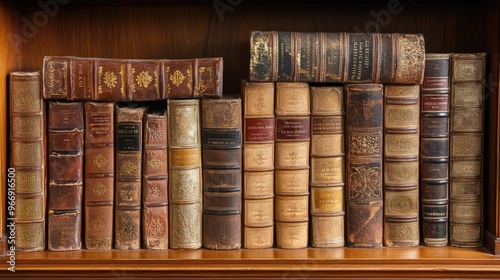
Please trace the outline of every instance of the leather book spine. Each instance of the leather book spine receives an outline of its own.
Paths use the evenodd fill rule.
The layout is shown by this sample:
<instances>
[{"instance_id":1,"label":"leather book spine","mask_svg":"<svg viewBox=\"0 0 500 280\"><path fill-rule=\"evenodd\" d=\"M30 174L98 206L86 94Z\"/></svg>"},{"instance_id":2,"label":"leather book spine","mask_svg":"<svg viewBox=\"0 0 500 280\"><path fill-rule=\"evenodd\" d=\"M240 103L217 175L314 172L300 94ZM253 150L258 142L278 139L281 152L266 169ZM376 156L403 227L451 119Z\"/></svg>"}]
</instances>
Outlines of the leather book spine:
<instances>
[{"instance_id":1,"label":"leather book spine","mask_svg":"<svg viewBox=\"0 0 500 280\"><path fill-rule=\"evenodd\" d=\"M380 33L345 33L344 76L343 83L374 83L378 81L378 60L377 62Z\"/></svg>"},{"instance_id":2,"label":"leather book spine","mask_svg":"<svg viewBox=\"0 0 500 280\"><path fill-rule=\"evenodd\" d=\"M309 177L310 133L310 96L308 84L299 82L276 82L276 101L275 105L276 123L276 139L275 178L276 210L275 214L276 224L276 247L281 248L304 248L308 246L309 220Z\"/></svg>"},{"instance_id":3,"label":"leather book spine","mask_svg":"<svg viewBox=\"0 0 500 280\"><path fill-rule=\"evenodd\" d=\"M420 114L420 85L385 85L384 92L384 188L384 245L388 247L414 247L420 244L419 216L419 136Z\"/></svg>"},{"instance_id":4,"label":"leather book spine","mask_svg":"<svg viewBox=\"0 0 500 280\"><path fill-rule=\"evenodd\" d=\"M262 82L271 82L278 78L275 75L275 59L273 54L278 52L274 42L275 36L272 31L250 31L250 56L249 81ZM285 34L283 34L279 37L284 38ZM295 64L295 61L290 64Z\"/></svg>"},{"instance_id":5,"label":"leather book spine","mask_svg":"<svg viewBox=\"0 0 500 280\"><path fill-rule=\"evenodd\" d=\"M295 58L295 76L294 81L301 82L319 82L320 73L319 72L320 68L319 37L320 33L316 32L295 32L291 34L295 37L295 49L296 53ZM280 60L280 58L278 57L274 59Z\"/></svg>"},{"instance_id":6,"label":"leather book spine","mask_svg":"<svg viewBox=\"0 0 500 280\"><path fill-rule=\"evenodd\" d=\"M117 105L115 109L115 118L116 122L115 135L115 238L114 243L115 249L124 250L133 250L140 249L141 245L141 194L143 137L143 119L147 109L144 107L130 107Z\"/></svg>"},{"instance_id":7,"label":"leather book spine","mask_svg":"<svg viewBox=\"0 0 500 280\"><path fill-rule=\"evenodd\" d=\"M484 126L484 99L486 53L471 53L469 54L451 54L450 134L450 245L460 247L478 247L483 245L483 223L484 219L483 208L483 176Z\"/></svg>"},{"instance_id":8,"label":"leather book spine","mask_svg":"<svg viewBox=\"0 0 500 280\"><path fill-rule=\"evenodd\" d=\"M42 94L41 72L11 72L9 76L10 124L10 168L15 170L15 178L9 178L6 196L10 197L15 194L15 205L6 209L9 215L8 222L15 219L15 244L9 244L9 250L30 251L44 251L46 242L46 181L47 177L46 146L46 109Z\"/></svg>"},{"instance_id":9,"label":"leather book spine","mask_svg":"<svg viewBox=\"0 0 500 280\"><path fill-rule=\"evenodd\" d=\"M395 73L391 82L394 84L422 84L424 76L425 64L425 41L422 34L410 34L394 33L393 36L395 51L394 57L392 59L395 69Z\"/></svg>"},{"instance_id":10,"label":"leather book spine","mask_svg":"<svg viewBox=\"0 0 500 280\"><path fill-rule=\"evenodd\" d=\"M69 93L68 100L93 100L95 93L95 71L95 61L91 58L69 57Z\"/></svg>"},{"instance_id":11,"label":"leather book spine","mask_svg":"<svg viewBox=\"0 0 500 280\"><path fill-rule=\"evenodd\" d=\"M194 84L194 60L190 59L186 59L182 60L161 60L163 97L169 99L193 98Z\"/></svg>"},{"instance_id":12,"label":"leather book spine","mask_svg":"<svg viewBox=\"0 0 500 280\"><path fill-rule=\"evenodd\" d=\"M421 112L420 135L420 156L421 166L420 171L422 243L427 246L448 246L449 236L448 232L449 220L449 118L450 72L450 54L426 53L424 78L421 88Z\"/></svg>"},{"instance_id":13,"label":"leather book spine","mask_svg":"<svg viewBox=\"0 0 500 280\"><path fill-rule=\"evenodd\" d=\"M343 247L345 242L344 233L344 214L345 178L344 117L344 95L342 86L310 86L311 102L311 138L310 161L310 190L311 242L312 247Z\"/></svg>"},{"instance_id":14,"label":"leather book spine","mask_svg":"<svg viewBox=\"0 0 500 280\"><path fill-rule=\"evenodd\" d=\"M202 99L202 138L203 180L203 247L210 249L241 249L241 239L242 165L242 117L241 98L233 99Z\"/></svg>"},{"instance_id":15,"label":"leather book spine","mask_svg":"<svg viewBox=\"0 0 500 280\"><path fill-rule=\"evenodd\" d=\"M43 60L43 67L42 71L43 83L43 95L44 99L49 100L69 100L70 85L69 68L69 61L67 57L45 56Z\"/></svg>"},{"instance_id":16,"label":"leather book spine","mask_svg":"<svg viewBox=\"0 0 500 280\"><path fill-rule=\"evenodd\" d=\"M223 76L223 57L214 57L212 58L198 58L194 60L194 87L193 98L222 98Z\"/></svg>"},{"instance_id":17,"label":"leather book spine","mask_svg":"<svg viewBox=\"0 0 500 280\"><path fill-rule=\"evenodd\" d=\"M143 206L142 213L142 220L143 240L144 248L149 250L168 249L169 242L168 203L168 144L167 140L168 130L168 126L167 111L147 113L144 120L144 136L142 191L142 202Z\"/></svg>"},{"instance_id":18,"label":"leather book spine","mask_svg":"<svg viewBox=\"0 0 500 280\"><path fill-rule=\"evenodd\" d=\"M319 62L320 68L319 72L320 76L319 81L329 83L341 83L344 79L344 73L343 71L344 67L345 41L345 33L337 32L330 33L319 33L320 63Z\"/></svg>"},{"instance_id":19,"label":"leather book spine","mask_svg":"<svg viewBox=\"0 0 500 280\"><path fill-rule=\"evenodd\" d=\"M125 60L95 58L95 95L93 100L100 101L127 101L127 64Z\"/></svg>"},{"instance_id":20,"label":"leather book spine","mask_svg":"<svg viewBox=\"0 0 500 280\"><path fill-rule=\"evenodd\" d=\"M92 250L107 250L112 248L113 233L114 201L114 155L115 151L114 142L114 104L111 102L84 102L85 116L85 140L84 195L85 231L84 235L85 239L85 248Z\"/></svg>"},{"instance_id":21,"label":"leather book spine","mask_svg":"<svg viewBox=\"0 0 500 280\"><path fill-rule=\"evenodd\" d=\"M83 160L84 144L83 140L84 134L84 108L82 102L49 102L48 111L48 169L49 173L48 204L48 249L52 251L60 251L79 250L82 246L82 214Z\"/></svg>"},{"instance_id":22,"label":"leather book spine","mask_svg":"<svg viewBox=\"0 0 500 280\"><path fill-rule=\"evenodd\" d=\"M293 32L273 32L273 39L274 43L273 46L276 46L273 51L273 55L274 59L273 62L275 66L273 68L275 72L273 75L277 81L291 82L294 78L296 66L296 43L295 45L296 38Z\"/></svg>"},{"instance_id":23,"label":"leather book spine","mask_svg":"<svg viewBox=\"0 0 500 280\"><path fill-rule=\"evenodd\" d=\"M274 247L274 160L275 128L274 101L275 85L271 82L252 82L242 81L241 92L243 99L243 110L244 124L243 139L244 143L243 150L243 203L243 248L248 249L261 249Z\"/></svg>"},{"instance_id":24,"label":"leather book spine","mask_svg":"<svg viewBox=\"0 0 500 280\"><path fill-rule=\"evenodd\" d=\"M171 98L168 102L168 117L169 125L168 136L169 158L169 197L170 239L169 241L171 249L197 249L201 247L202 243L202 182L200 116L200 99L175 100Z\"/></svg>"},{"instance_id":25,"label":"leather book spine","mask_svg":"<svg viewBox=\"0 0 500 280\"><path fill-rule=\"evenodd\" d=\"M382 132L383 124L383 84L366 83L368 84L344 84L344 89L346 97L346 148L346 246L353 247L382 247L383 217L383 197L382 176L383 164L382 160L383 142Z\"/></svg>"},{"instance_id":26,"label":"leather book spine","mask_svg":"<svg viewBox=\"0 0 500 280\"><path fill-rule=\"evenodd\" d=\"M127 68L127 76L126 80L127 86L127 100L138 101L158 100L162 98L161 92L160 81L161 70L160 65L161 65L159 60L127 60L126 66Z\"/></svg>"}]
</instances>

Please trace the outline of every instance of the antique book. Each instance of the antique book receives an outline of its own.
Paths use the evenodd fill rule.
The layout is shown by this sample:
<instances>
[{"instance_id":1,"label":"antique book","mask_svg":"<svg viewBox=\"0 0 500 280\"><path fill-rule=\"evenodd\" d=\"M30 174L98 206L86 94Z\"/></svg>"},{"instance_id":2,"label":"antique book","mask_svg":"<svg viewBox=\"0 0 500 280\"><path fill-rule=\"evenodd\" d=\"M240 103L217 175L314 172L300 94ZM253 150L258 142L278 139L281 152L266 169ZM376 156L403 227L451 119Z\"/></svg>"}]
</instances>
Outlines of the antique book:
<instances>
[{"instance_id":1,"label":"antique book","mask_svg":"<svg viewBox=\"0 0 500 280\"><path fill-rule=\"evenodd\" d=\"M243 100L244 133L243 160L243 214L243 248L248 249L261 249L274 247L274 155L275 129L274 100L275 86L273 82L257 83L242 81L241 86L241 93Z\"/></svg>"},{"instance_id":2,"label":"antique book","mask_svg":"<svg viewBox=\"0 0 500 280\"><path fill-rule=\"evenodd\" d=\"M117 104L115 110L115 120L116 124L115 135L115 196L115 237L114 241L115 249L124 250L135 250L141 248L141 196L142 184L143 121L144 115L147 111L147 107L135 107Z\"/></svg>"},{"instance_id":3,"label":"antique book","mask_svg":"<svg viewBox=\"0 0 500 280\"><path fill-rule=\"evenodd\" d=\"M202 247L202 177L201 146L200 103L199 99L176 100L170 99L167 107L169 127L168 131L169 167L169 210L170 234L169 245L171 249L196 249Z\"/></svg>"},{"instance_id":4,"label":"antique book","mask_svg":"<svg viewBox=\"0 0 500 280\"><path fill-rule=\"evenodd\" d=\"M386 247L411 247L418 246L420 242L419 207L419 142L420 108L420 85L385 85L384 90L384 151L383 166L384 178L383 182L384 202L384 233L383 242Z\"/></svg>"},{"instance_id":5,"label":"antique book","mask_svg":"<svg viewBox=\"0 0 500 280\"><path fill-rule=\"evenodd\" d=\"M85 116L85 139L84 194L85 227L84 231L85 245L86 249L112 249L114 217L114 134L114 103L110 102L96 103L98 102L84 102Z\"/></svg>"},{"instance_id":6,"label":"antique book","mask_svg":"<svg viewBox=\"0 0 500 280\"><path fill-rule=\"evenodd\" d=\"M308 84L299 82L276 82L276 101L275 105L276 123L276 134L275 175L275 196L276 246L280 248L304 248L308 246L309 225L309 183L310 127L310 96Z\"/></svg>"},{"instance_id":7,"label":"antique book","mask_svg":"<svg viewBox=\"0 0 500 280\"><path fill-rule=\"evenodd\" d=\"M84 107L82 102L49 102L48 109L48 177L49 181L48 192L48 250L57 251L80 250L82 246L82 217L83 173L84 135Z\"/></svg>"},{"instance_id":8,"label":"antique book","mask_svg":"<svg viewBox=\"0 0 500 280\"><path fill-rule=\"evenodd\" d=\"M310 171L310 205L311 227L311 247L343 247L345 243L344 232L344 218L345 175L344 122L344 95L342 86L310 86L311 102L311 126Z\"/></svg>"},{"instance_id":9,"label":"antique book","mask_svg":"<svg viewBox=\"0 0 500 280\"><path fill-rule=\"evenodd\" d=\"M486 53L472 53L468 54L451 54L450 128L450 226L450 245L460 247L478 247L483 245L483 180L484 106L485 69Z\"/></svg>"},{"instance_id":10,"label":"antique book","mask_svg":"<svg viewBox=\"0 0 500 280\"><path fill-rule=\"evenodd\" d=\"M426 53L424 80L421 86L421 112L420 135L420 176L422 243L427 246L448 246L449 198L449 128L450 62L450 54Z\"/></svg>"},{"instance_id":11,"label":"antique book","mask_svg":"<svg viewBox=\"0 0 500 280\"><path fill-rule=\"evenodd\" d=\"M143 161L142 192L142 233L144 249L168 249L169 228L168 217L168 147L167 138L168 126L167 111L146 113L144 120L144 138Z\"/></svg>"},{"instance_id":12,"label":"antique book","mask_svg":"<svg viewBox=\"0 0 500 280\"><path fill-rule=\"evenodd\" d=\"M366 83L368 84L344 84L344 89L346 97L346 122L345 126L346 132L346 239L346 246L353 247L381 247L383 240L383 193L382 178L383 163L382 159L383 143L383 84Z\"/></svg>"},{"instance_id":13,"label":"antique book","mask_svg":"<svg viewBox=\"0 0 500 280\"><path fill-rule=\"evenodd\" d=\"M223 57L184 59L120 59L64 56L45 56L43 62L43 97L49 100L83 100L106 101L151 101L172 98L218 98L222 96Z\"/></svg>"},{"instance_id":14,"label":"antique book","mask_svg":"<svg viewBox=\"0 0 500 280\"><path fill-rule=\"evenodd\" d=\"M10 168L15 170L15 178L9 178L6 197L15 197L15 205L11 205L9 200L7 211L8 215L7 222L15 221L15 249L21 251L41 251L45 250L46 238L46 181L47 177L46 146L46 111L42 95L41 72L11 72L9 75L10 99Z\"/></svg>"},{"instance_id":15,"label":"antique book","mask_svg":"<svg viewBox=\"0 0 500 280\"><path fill-rule=\"evenodd\" d=\"M250 60L249 81L288 81L311 82L348 83L371 83L421 84L423 78L425 53L424 38L422 34L383 33L298 32L252 31L250 35Z\"/></svg>"},{"instance_id":16,"label":"antique book","mask_svg":"<svg viewBox=\"0 0 500 280\"><path fill-rule=\"evenodd\" d=\"M241 99L237 98L230 99L202 99L202 156L203 178L203 247L210 249L241 249L242 171L242 116Z\"/></svg>"}]
</instances>

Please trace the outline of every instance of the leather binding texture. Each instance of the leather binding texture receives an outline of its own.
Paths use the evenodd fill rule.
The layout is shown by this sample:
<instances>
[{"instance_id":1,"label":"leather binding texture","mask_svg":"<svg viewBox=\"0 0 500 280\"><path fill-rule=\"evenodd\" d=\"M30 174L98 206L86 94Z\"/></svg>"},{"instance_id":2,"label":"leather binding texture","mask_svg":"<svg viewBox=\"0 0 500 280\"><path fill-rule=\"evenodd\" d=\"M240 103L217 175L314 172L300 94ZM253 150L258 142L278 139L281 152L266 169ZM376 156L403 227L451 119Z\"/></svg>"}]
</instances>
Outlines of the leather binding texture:
<instances>
[{"instance_id":1,"label":"leather binding texture","mask_svg":"<svg viewBox=\"0 0 500 280\"><path fill-rule=\"evenodd\" d=\"M10 93L9 97L10 105L10 168L15 169L15 178L8 177L6 197L15 197L15 205L7 205L15 207L6 208L9 214L8 221L10 225L10 219L15 219L15 249L21 251L44 251L46 242L46 188L47 173L46 150L46 108L42 97L41 72L11 72L9 76Z\"/></svg>"},{"instance_id":2,"label":"leather binding texture","mask_svg":"<svg viewBox=\"0 0 500 280\"><path fill-rule=\"evenodd\" d=\"M249 80L265 82L279 81L316 82L339 83L372 83L421 84L423 78L425 54L425 43L423 34L384 33L350 33L296 32L258 31L251 31L250 36L250 61Z\"/></svg>"},{"instance_id":3,"label":"leather binding texture","mask_svg":"<svg viewBox=\"0 0 500 280\"><path fill-rule=\"evenodd\" d=\"M383 152L383 84L366 83L368 84L347 84L343 86L346 96L346 175L346 247L381 247L383 239L383 188L382 184L383 166L382 156Z\"/></svg>"},{"instance_id":4,"label":"leather binding texture","mask_svg":"<svg viewBox=\"0 0 500 280\"><path fill-rule=\"evenodd\" d=\"M275 127L274 102L275 86L273 82L257 83L242 81L241 86L241 92L243 100L244 133L243 160L244 175L243 182L243 248L248 249L261 249L274 247L274 175Z\"/></svg>"},{"instance_id":5,"label":"leather binding texture","mask_svg":"<svg viewBox=\"0 0 500 280\"><path fill-rule=\"evenodd\" d=\"M483 185L484 117L484 95L485 75L486 53L469 53L467 54L451 54L451 91L450 96L451 100L450 119L450 239L450 245L460 247L478 247L483 245L483 223L484 219L483 206Z\"/></svg>"},{"instance_id":6,"label":"leather binding texture","mask_svg":"<svg viewBox=\"0 0 500 280\"><path fill-rule=\"evenodd\" d=\"M384 245L388 247L411 247L418 246L420 242L419 207L419 145L420 111L420 85L384 85L384 193Z\"/></svg>"},{"instance_id":7,"label":"leather binding texture","mask_svg":"<svg viewBox=\"0 0 500 280\"><path fill-rule=\"evenodd\" d=\"M84 132L84 108L82 102L49 102L48 109L48 168L49 176L48 199L48 249L52 251L59 251L80 250L82 246L82 218L83 174Z\"/></svg>"},{"instance_id":8,"label":"leather binding texture","mask_svg":"<svg viewBox=\"0 0 500 280\"><path fill-rule=\"evenodd\" d=\"M311 136L310 165L311 169L310 184L311 247L344 247L344 235L345 215L344 207L345 187L345 176L344 107L343 86L310 86L311 102Z\"/></svg>"},{"instance_id":9,"label":"leather binding texture","mask_svg":"<svg viewBox=\"0 0 500 280\"><path fill-rule=\"evenodd\" d=\"M236 98L232 99L202 99L202 147L203 175L203 247L210 249L241 249L242 171L242 116L241 99Z\"/></svg>"}]
</instances>

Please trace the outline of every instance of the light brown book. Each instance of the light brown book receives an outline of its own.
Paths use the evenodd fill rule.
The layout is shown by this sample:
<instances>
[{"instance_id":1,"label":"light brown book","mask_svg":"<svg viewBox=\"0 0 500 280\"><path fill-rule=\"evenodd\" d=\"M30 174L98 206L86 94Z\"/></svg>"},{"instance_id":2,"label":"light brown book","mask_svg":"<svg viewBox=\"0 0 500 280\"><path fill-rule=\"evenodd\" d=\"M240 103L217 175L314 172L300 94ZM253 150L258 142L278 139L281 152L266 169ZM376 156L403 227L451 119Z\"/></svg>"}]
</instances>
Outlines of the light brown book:
<instances>
[{"instance_id":1,"label":"light brown book","mask_svg":"<svg viewBox=\"0 0 500 280\"><path fill-rule=\"evenodd\" d=\"M460 247L478 247L483 245L483 223L484 219L483 208L483 176L484 99L486 53L472 53L470 54L452 54L451 56L450 131L450 245Z\"/></svg>"},{"instance_id":2,"label":"light brown book","mask_svg":"<svg viewBox=\"0 0 500 280\"><path fill-rule=\"evenodd\" d=\"M309 189L310 121L310 98L309 87L308 83L292 82L276 82L276 101L275 105L276 123L275 185L275 192L276 246L280 248L304 248L308 246L309 225Z\"/></svg>"},{"instance_id":3,"label":"light brown book","mask_svg":"<svg viewBox=\"0 0 500 280\"><path fill-rule=\"evenodd\" d=\"M6 221L10 224L15 218L15 243L14 250L25 251L41 251L45 249L46 237L46 219L46 182L47 178L46 145L47 138L46 133L46 112L42 94L40 72L11 72L9 76L10 96L10 149L11 153L10 160L10 168L14 170L15 178L9 177L7 187L7 197L15 198L15 201L7 203L15 203L14 207L6 208L9 216Z\"/></svg>"},{"instance_id":4,"label":"light brown book","mask_svg":"<svg viewBox=\"0 0 500 280\"><path fill-rule=\"evenodd\" d=\"M420 85L385 85L384 90L384 186L384 245L388 247L409 247L418 246L420 241L419 220L419 136L420 114Z\"/></svg>"},{"instance_id":5,"label":"light brown book","mask_svg":"<svg viewBox=\"0 0 500 280\"><path fill-rule=\"evenodd\" d=\"M169 127L168 133L169 165L169 200L170 234L169 244L171 249L197 249L201 247L202 243L202 177L201 146L200 103L198 99L188 99L184 100L168 100L168 109L167 107Z\"/></svg>"},{"instance_id":6,"label":"light brown book","mask_svg":"<svg viewBox=\"0 0 500 280\"><path fill-rule=\"evenodd\" d=\"M311 169L310 184L311 243L312 247L344 247L344 218L345 174L344 121L344 95L342 86L310 86L311 102L311 136L310 165Z\"/></svg>"},{"instance_id":7,"label":"light brown book","mask_svg":"<svg viewBox=\"0 0 500 280\"><path fill-rule=\"evenodd\" d=\"M275 130L274 99L275 87L274 83L256 83L241 81L241 92L243 99L244 132L243 161L244 174L243 183L243 247L247 249L260 249L273 247L274 243L274 168Z\"/></svg>"}]
</instances>

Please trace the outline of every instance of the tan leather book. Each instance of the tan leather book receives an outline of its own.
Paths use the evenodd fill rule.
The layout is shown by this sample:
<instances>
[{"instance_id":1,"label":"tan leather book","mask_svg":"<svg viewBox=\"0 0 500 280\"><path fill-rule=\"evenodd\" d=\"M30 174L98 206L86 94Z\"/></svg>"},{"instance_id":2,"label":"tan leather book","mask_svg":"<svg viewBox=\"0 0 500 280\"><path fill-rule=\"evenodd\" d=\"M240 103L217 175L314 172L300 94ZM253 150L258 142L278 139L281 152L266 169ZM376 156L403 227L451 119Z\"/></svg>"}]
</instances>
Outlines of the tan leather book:
<instances>
[{"instance_id":1,"label":"tan leather book","mask_svg":"<svg viewBox=\"0 0 500 280\"><path fill-rule=\"evenodd\" d=\"M49 102L48 109L48 170L49 174L48 199L48 250L57 251L80 250L82 246L82 204L84 136L84 108L82 102Z\"/></svg>"},{"instance_id":2,"label":"tan leather book","mask_svg":"<svg viewBox=\"0 0 500 280\"><path fill-rule=\"evenodd\" d=\"M353 247L382 247L383 234L383 176L383 162L382 157L383 153L383 84L366 83L368 84L344 84L346 99L346 145L346 246Z\"/></svg>"},{"instance_id":3,"label":"tan leather book","mask_svg":"<svg viewBox=\"0 0 500 280\"><path fill-rule=\"evenodd\" d=\"M143 107L133 107L117 105L115 109L116 118L115 139L115 241L114 239L115 249L124 250L133 250L140 249L141 245L141 209L142 171L143 133L143 119L146 112L147 108Z\"/></svg>"},{"instance_id":4,"label":"tan leather book","mask_svg":"<svg viewBox=\"0 0 500 280\"><path fill-rule=\"evenodd\" d=\"M202 178L201 145L200 103L199 99L174 100L170 99L168 102L168 120L169 124L168 137L169 161L169 197L170 239L169 241L171 249L199 249L202 245Z\"/></svg>"},{"instance_id":5,"label":"tan leather book","mask_svg":"<svg viewBox=\"0 0 500 280\"><path fill-rule=\"evenodd\" d=\"M94 102L85 102L84 106L85 110L85 151L84 184L85 238L85 247L88 249L102 250L111 249L113 244L114 190L114 155L115 151L114 142L114 109L115 105L111 102L98 103Z\"/></svg>"},{"instance_id":6,"label":"tan leather book","mask_svg":"<svg viewBox=\"0 0 500 280\"><path fill-rule=\"evenodd\" d=\"M469 54L451 54L450 133L450 245L460 247L478 247L483 245L483 223L484 219L483 206L483 183L484 117L484 96L485 74L486 53L473 53Z\"/></svg>"},{"instance_id":7,"label":"tan leather book","mask_svg":"<svg viewBox=\"0 0 500 280\"><path fill-rule=\"evenodd\" d=\"M168 130L168 126L167 111L147 113L144 120L144 137L142 191L142 205L143 203L142 216L143 243L145 249L168 249L169 240L168 205L168 144L167 140Z\"/></svg>"},{"instance_id":8,"label":"tan leather book","mask_svg":"<svg viewBox=\"0 0 500 280\"><path fill-rule=\"evenodd\" d=\"M243 182L243 248L248 249L261 249L274 247L274 156L275 128L274 101L275 87L274 83L256 83L241 81L241 93L243 100L244 133L243 160L244 175Z\"/></svg>"},{"instance_id":9,"label":"tan leather book","mask_svg":"<svg viewBox=\"0 0 500 280\"><path fill-rule=\"evenodd\" d=\"M7 187L7 197L15 198L14 207L6 208L8 215L7 221L10 225L15 220L15 250L24 251L41 251L45 249L46 239L46 183L47 176L46 147L46 110L42 95L41 72L10 72L9 77L10 93L9 97L10 105L10 168L15 174L14 178L9 177ZM7 205L12 206L10 200Z\"/></svg>"},{"instance_id":10,"label":"tan leather book","mask_svg":"<svg viewBox=\"0 0 500 280\"><path fill-rule=\"evenodd\" d=\"M308 225L309 217L309 193L310 127L310 98L309 87L308 83L290 82L277 82L276 87L276 101L275 105L276 123L275 185L275 194L276 244L277 248L305 248L308 244L309 229Z\"/></svg>"},{"instance_id":11,"label":"tan leather book","mask_svg":"<svg viewBox=\"0 0 500 280\"><path fill-rule=\"evenodd\" d=\"M311 138L310 165L311 169L310 184L311 243L312 247L341 247L345 245L344 230L344 224L345 171L344 112L344 95L342 86L310 86L311 102Z\"/></svg>"},{"instance_id":12,"label":"tan leather book","mask_svg":"<svg viewBox=\"0 0 500 280\"><path fill-rule=\"evenodd\" d=\"M411 247L418 246L420 242L419 209L419 139L420 117L420 85L385 85L384 90L384 186L384 245L388 247Z\"/></svg>"}]
</instances>

